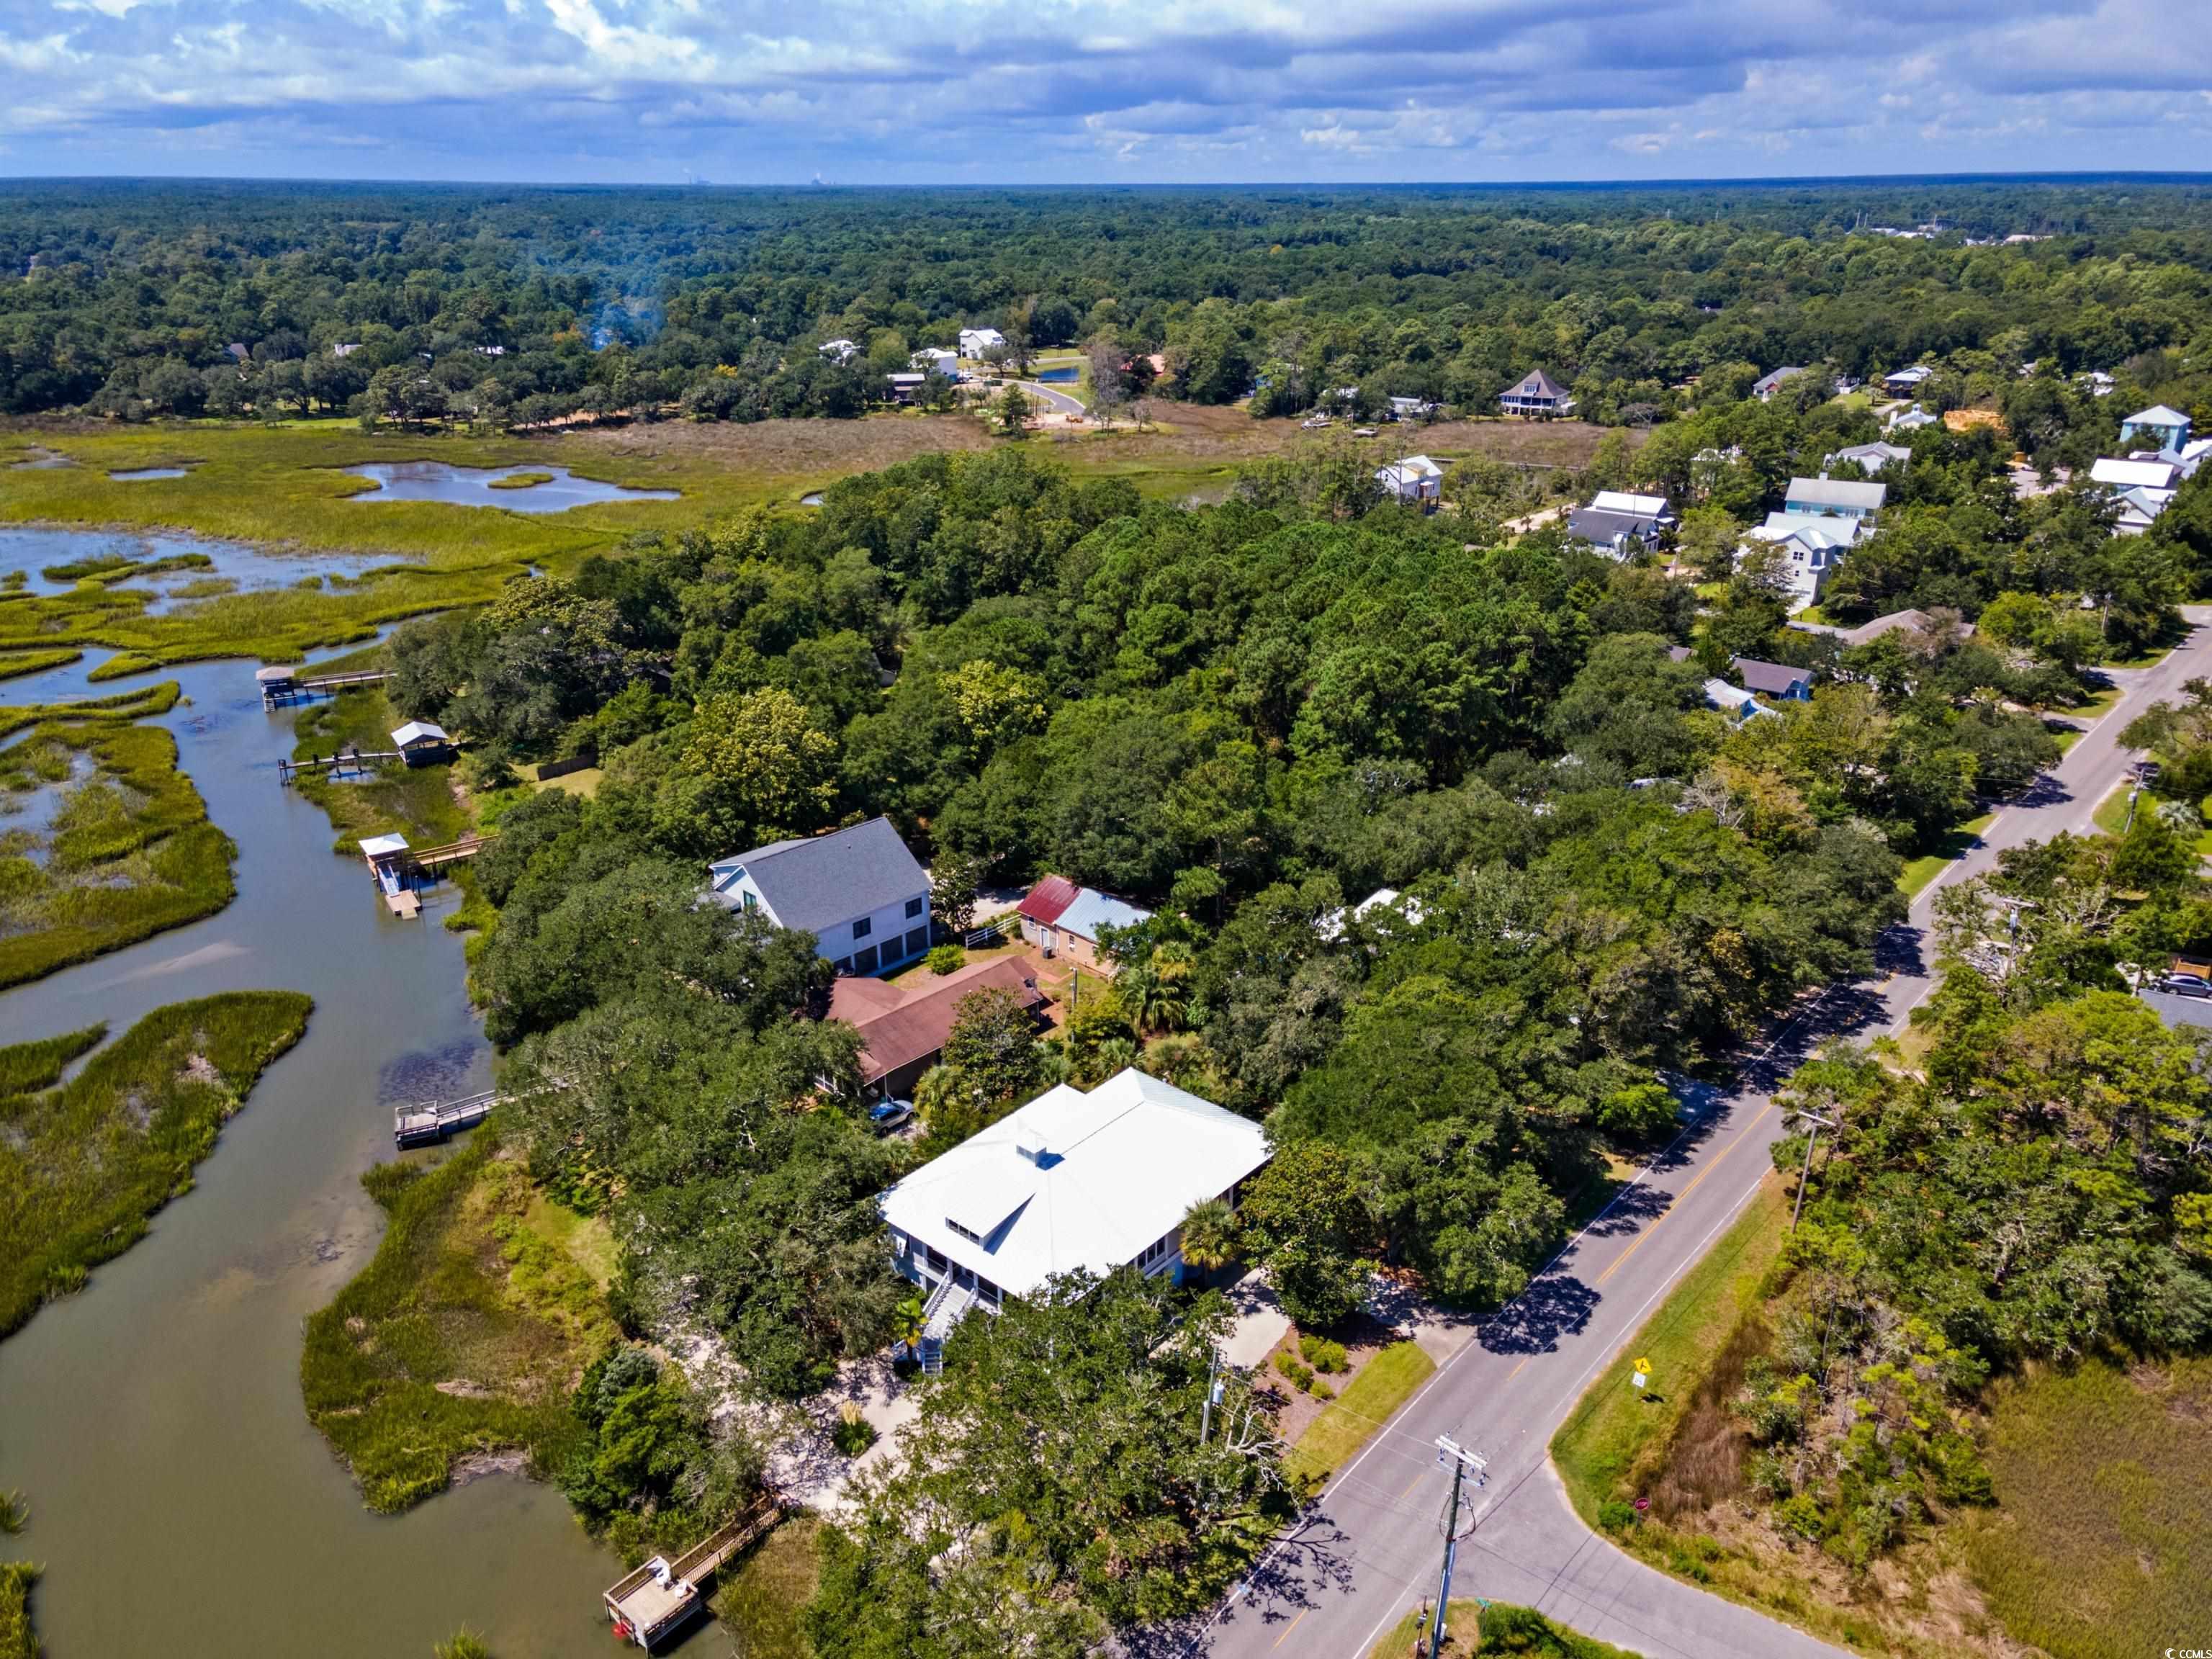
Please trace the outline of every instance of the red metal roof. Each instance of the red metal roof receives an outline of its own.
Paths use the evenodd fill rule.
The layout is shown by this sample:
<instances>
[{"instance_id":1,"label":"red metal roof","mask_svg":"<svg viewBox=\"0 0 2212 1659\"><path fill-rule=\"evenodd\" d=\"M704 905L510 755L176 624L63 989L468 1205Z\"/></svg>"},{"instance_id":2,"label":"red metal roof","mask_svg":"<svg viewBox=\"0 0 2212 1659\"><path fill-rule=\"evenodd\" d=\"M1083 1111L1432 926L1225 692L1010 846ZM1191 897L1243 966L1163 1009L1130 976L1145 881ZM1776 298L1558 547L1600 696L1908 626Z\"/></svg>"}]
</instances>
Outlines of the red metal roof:
<instances>
[{"instance_id":1,"label":"red metal roof","mask_svg":"<svg viewBox=\"0 0 2212 1659\"><path fill-rule=\"evenodd\" d=\"M1018 915L1042 925L1049 925L1057 921L1078 896L1081 890L1072 881L1058 876L1048 876L1037 883L1018 907Z\"/></svg>"}]
</instances>

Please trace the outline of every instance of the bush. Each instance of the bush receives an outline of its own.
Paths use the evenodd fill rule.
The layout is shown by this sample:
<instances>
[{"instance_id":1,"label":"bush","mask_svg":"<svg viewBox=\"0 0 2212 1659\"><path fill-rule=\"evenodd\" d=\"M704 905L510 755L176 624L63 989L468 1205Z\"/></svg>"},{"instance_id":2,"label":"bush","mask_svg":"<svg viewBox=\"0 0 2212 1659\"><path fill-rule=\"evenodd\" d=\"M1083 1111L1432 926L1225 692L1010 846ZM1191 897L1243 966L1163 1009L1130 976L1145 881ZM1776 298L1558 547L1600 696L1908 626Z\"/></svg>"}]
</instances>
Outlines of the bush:
<instances>
[{"instance_id":1,"label":"bush","mask_svg":"<svg viewBox=\"0 0 2212 1659\"><path fill-rule=\"evenodd\" d=\"M879 1437L877 1429L862 1416L857 1405L848 1401L841 1408L840 1419L832 1431L831 1438L834 1447L843 1457L857 1457L874 1444Z\"/></svg>"},{"instance_id":2,"label":"bush","mask_svg":"<svg viewBox=\"0 0 2212 1659\"><path fill-rule=\"evenodd\" d=\"M1614 1499L1607 1501L1601 1506L1598 1516L1600 1527L1607 1532L1624 1533L1639 1522L1638 1513L1629 1501Z\"/></svg>"},{"instance_id":3,"label":"bush","mask_svg":"<svg viewBox=\"0 0 2212 1659\"><path fill-rule=\"evenodd\" d=\"M1345 1346L1341 1343L1316 1335L1302 1333L1299 1340L1300 1350L1305 1360L1317 1371L1326 1374L1338 1374L1348 1370L1348 1357Z\"/></svg>"},{"instance_id":4,"label":"bush","mask_svg":"<svg viewBox=\"0 0 2212 1659\"><path fill-rule=\"evenodd\" d=\"M936 945L927 952L925 961L930 974L941 976L951 974L964 966L967 954L960 945L951 944Z\"/></svg>"},{"instance_id":5,"label":"bush","mask_svg":"<svg viewBox=\"0 0 2212 1659\"><path fill-rule=\"evenodd\" d=\"M1286 1348L1276 1355L1276 1365L1284 1376L1302 1392L1312 1392L1316 1380L1316 1373L1313 1368L1297 1358Z\"/></svg>"}]
</instances>

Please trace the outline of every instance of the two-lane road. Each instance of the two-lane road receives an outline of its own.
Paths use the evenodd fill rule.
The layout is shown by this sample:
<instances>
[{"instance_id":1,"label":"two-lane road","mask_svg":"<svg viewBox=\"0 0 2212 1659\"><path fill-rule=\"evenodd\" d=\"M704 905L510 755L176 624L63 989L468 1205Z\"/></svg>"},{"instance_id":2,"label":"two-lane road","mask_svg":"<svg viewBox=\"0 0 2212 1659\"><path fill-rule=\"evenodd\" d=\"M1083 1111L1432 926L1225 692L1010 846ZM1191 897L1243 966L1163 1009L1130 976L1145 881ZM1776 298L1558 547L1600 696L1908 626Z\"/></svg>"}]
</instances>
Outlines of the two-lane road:
<instances>
[{"instance_id":1,"label":"two-lane road","mask_svg":"<svg viewBox=\"0 0 2212 1659\"><path fill-rule=\"evenodd\" d=\"M1295 1531L1279 1541L1188 1650L1227 1659L1292 1655L1358 1659L1435 1585L1449 1475L1437 1466L1434 1439L1446 1434L1488 1459L1488 1485L1475 1496L1480 1526L1461 1549L1454 1593L1532 1605L1588 1634L1658 1659L1808 1659L1840 1650L1645 1566L1589 1531L1571 1512L1547 1461L1547 1442L1593 1376L1629 1340L1650 1312L1736 1217L1756 1188L1783 1127L1770 1092L1821 1039L1841 1031L1863 1035L1900 1025L1929 988L1923 939L1937 889L1990 868L2001 849L2089 828L2095 806L2128 776L2118 732L2154 700L2179 696L2184 680L2212 673L2212 612L2192 609L2189 639L2152 669L2114 674L2124 694L2025 799L2007 806L1977 845L1912 902L1908 920L1882 940L1880 981L1832 990L1807 1008L1744 1068L1733 1091L1720 1097L1467 1347L1454 1356L1331 1483Z\"/></svg>"}]
</instances>

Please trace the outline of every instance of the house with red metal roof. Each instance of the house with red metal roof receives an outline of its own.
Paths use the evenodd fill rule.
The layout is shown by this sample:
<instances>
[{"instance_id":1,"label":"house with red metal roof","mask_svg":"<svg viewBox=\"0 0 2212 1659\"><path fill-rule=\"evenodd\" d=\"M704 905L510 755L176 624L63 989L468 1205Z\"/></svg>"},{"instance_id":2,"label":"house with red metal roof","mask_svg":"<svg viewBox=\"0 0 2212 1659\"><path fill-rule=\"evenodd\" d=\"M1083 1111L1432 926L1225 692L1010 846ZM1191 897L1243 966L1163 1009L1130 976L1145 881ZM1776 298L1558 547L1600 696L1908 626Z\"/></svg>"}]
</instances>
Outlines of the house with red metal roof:
<instances>
[{"instance_id":1,"label":"house with red metal roof","mask_svg":"<svg viewBox=\"0 0 2212 1659\"><path fill-rule=\"evenodd\" d=\"M1150 919L1152 913L1058 876L1048 876L1036 884L1018 908L1024 939L1040 950L1048 959L1062 959L1110 976L1114 967L1099 957L1097 934L1102 927L1131 927Z\"/></svg>"}]
</instances>

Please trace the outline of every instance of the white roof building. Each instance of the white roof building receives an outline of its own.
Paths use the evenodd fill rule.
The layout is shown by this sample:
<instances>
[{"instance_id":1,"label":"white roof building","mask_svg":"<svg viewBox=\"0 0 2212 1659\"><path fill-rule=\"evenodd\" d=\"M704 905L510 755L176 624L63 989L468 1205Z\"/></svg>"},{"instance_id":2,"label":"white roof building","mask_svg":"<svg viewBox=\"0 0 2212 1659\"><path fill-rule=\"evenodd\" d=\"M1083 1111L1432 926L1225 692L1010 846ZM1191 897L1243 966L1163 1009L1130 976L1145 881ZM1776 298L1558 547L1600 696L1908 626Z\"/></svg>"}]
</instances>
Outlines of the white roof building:
<instances>
[{"instance_id":1,"label":"white roof building","mask_svg":"<svg viewBox=\"0 0 2212 1659\"><path fill-rule=\"evenodd\" d=\"M1907 410L1893 415L1886 421L1886 428L1893 431L1907 431L1938 425L1940 418L1916 404Z\"/></svg>"},{"instance_id":2,"label":"white roof building","mask_svg":"<svg viewBox=\"0 0 2212 1659\"><path fill-rule=\"evenodd\" d=\"M390 734L396 747L403 750L418 744L450 745L451 737L443 728L434 723L416 720L409 722L392 731Z\"/></svg>"},{"instance_id":3,"label":"white roof building","mask_svg":"<svg viewBox=\"0 0 2212 1659\"><path fill-rule=\"evenodd\" d=\"M2131 459L2100 458L2094 462L2090 475L2093 482L2122 489L2136 489L2170 490L2180 482L2181 468L2171 462L2157 459L2139 460Z\"/></svg>"},{"instance_id":4,"label":"white roof building","mask_svg":"<svg viewBox=\"0 0 2212 1659\"><path fill-rule=\"evenodd\" d=\"M823 342L818 349L822 355L841 363L847 362L858 354L860 349L856 343L848 338L841 338Z\"/></svg>"},{"instance_id":5,"label":"white roof building","mask_svg":"<svg viewBox=\"0 0 2212 1659\"><path fill-rule=\"evenodd\" d=\"M994 327L963 328L958 334L958 352L963 358L981 359L989 349L1003 347L1006 343L1002 333Z\"/></svg>"},{"instance_id":6,"label":"white roof building","mask_svg":"<svg viewBox=\"0 0 2212 1659\"><path fill-rule=\"evenodd\" d=\"M1425 453L1407 457L1378 469L1374 476L1382 492L1404 503L1439 500L1444 468Z\"/></svg>"},{"instance_id":7,"label":"white roof building","mask_svg":"<svg viewBox=\"0 0 2212 1659\"><path fill-rule=\"evenodd\" d=\"M1736 721L1744 721L1760 715L1773 716L1777 712L1759 703L1754 694L1717 678L1709 678L1703 682L1704 695L1708 704Z\"/></svg>"},{"instance_id":8,"label":"white roof building","mask_svg":"<svg viewBox=\"0 0 2212 1659\"><path fill-rule=\"evenodd\" d=\"M1269 1149L1259 1124L1130 1067L1087 1093L1062 1084L913 1172L880 1195L879 1205L900 1272L951 1299L995 1310L1006 1296L1032 1296L1053 1277L1082 1269L1101 1276L1126 1264L1151 1275L1181 1272L1178 1227L1194 1204L1218 1197L1234 1203L1238 1186L1268 1161Z\"/></svg>"},{"instance_id":9,"label":"white roof building","mask_svg":"<svg viewBox=\"0 0 2212 1659\"><path fill-rule=\"evenodd\" d=\"M1876 441L1846 447L1828 455L1823 465L1832 466L1844 460L1856 463L1869 473L1882 472L1893 462L1910 462L1912 453L1909 447L1883 441Z\"/></svg>"},{"instance_id":10,"label":"white roof building","mask_svg":"<svg viewBox=\"0 0 2212 1659\"><path fill-rule=\"evenodd\" d=\"M1674 517L1667 496L1615 490L1598 490L1588 505L1593 510L1628 514L1639 517L1656 519Z\"/></svg>"},{"instance_id":11,"label":"white roof building","mask_svg":"<svg viewBox=\"0 0 2212 1659\"><path fill-rule=\"evenodd\" d=\"M1334 943L1343 937L1347 915L1356 921L1380 909L1393 909L1410 925L1419 925L1426 912L1419 898L1407 898L1397 890L1383 886L1347 909L1341 908L1328 912L1316 920L1315 933L1325 942Z\"/></svg>"},{"instance_id":12,"label":"white roof building","mask_svg":"<svg viewBox=\"0 0 2212 1659\"><path fill-rule=\"evenodd\" d=\"M1790 608L1793 613L1815 604L1847 550L1857 539L1864 521L1858 518L1775 512L1749 532L1753 538L1776 544L1782 550L1791 599Z\"/></svg>"}]
</instances>

